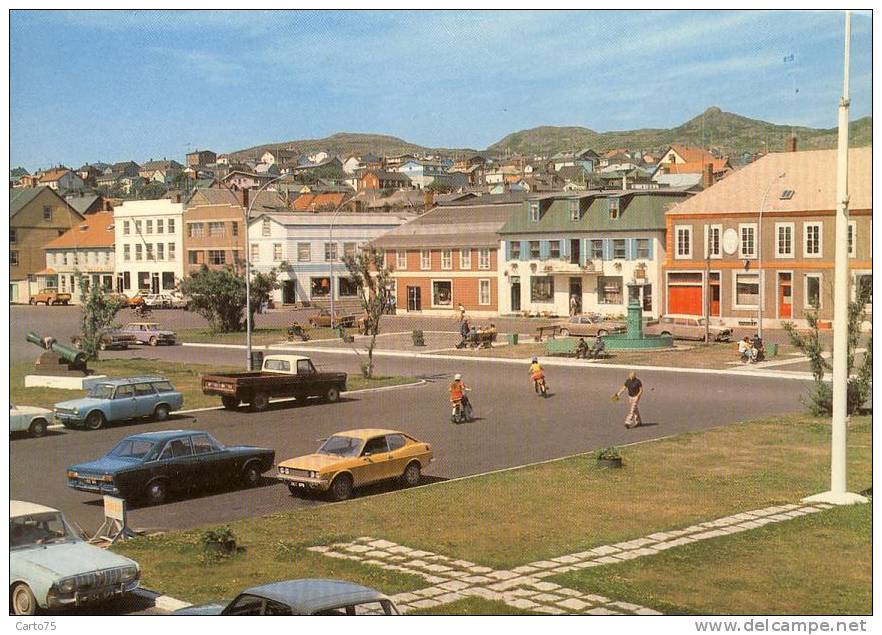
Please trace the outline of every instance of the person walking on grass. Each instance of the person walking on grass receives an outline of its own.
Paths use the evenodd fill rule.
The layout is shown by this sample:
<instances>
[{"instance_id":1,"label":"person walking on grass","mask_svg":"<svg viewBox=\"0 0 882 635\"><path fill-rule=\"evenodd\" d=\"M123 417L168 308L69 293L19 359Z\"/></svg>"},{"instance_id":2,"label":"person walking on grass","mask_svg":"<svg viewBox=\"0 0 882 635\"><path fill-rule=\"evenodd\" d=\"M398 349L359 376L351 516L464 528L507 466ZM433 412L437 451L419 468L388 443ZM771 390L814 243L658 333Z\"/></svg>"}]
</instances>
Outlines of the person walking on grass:
<instances>
[{"instance_id":1,"label":"person walking on grass","mask_svg":"<svg viewBox=\"0 0 882 635\"><path fill-rule=\"evenodd\" d=\"M628 376L621 388L613 395L613 399L618 401L621 394L627 390L629 399L629 411L624 422L625 427L629 429L641 425L642 423L638 405L643 393L643 388L642 383L637 377L636 373L632 371Z\"/></svg>"}]
</instances>

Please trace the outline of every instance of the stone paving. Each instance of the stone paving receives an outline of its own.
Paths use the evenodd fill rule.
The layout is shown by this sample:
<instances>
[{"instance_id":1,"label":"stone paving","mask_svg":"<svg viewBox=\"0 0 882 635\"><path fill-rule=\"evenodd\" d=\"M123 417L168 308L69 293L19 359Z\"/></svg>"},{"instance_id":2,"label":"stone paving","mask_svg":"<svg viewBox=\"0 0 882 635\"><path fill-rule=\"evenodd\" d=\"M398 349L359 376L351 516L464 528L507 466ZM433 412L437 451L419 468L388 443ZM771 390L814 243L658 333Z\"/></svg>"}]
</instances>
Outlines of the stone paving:
<instances>
[{"instance_id":1,"label":"stone paving","mask_svg":"<svg viewBox=\"0 0 882 635\"><path fill-rule=\"evenodd\" d=\"M658 611L639 605L563 587L544 578L595 566L620 563L631 559L653 555L668 549L699 541L741 532L830 508L827 504L803 505L787 504L744 512L675 530L654 533L640 538L533 562L507 570L498 570L469 561L403 546L390 541L364 536L352 541L308 548L329 557L349 560L421 577L429 583L428 587L395 595L392 599L403 613L418 609L430 609L472 596L499 601L511 607L544 614L623 615L661 615Z\"/></svg>"}]
</instances>

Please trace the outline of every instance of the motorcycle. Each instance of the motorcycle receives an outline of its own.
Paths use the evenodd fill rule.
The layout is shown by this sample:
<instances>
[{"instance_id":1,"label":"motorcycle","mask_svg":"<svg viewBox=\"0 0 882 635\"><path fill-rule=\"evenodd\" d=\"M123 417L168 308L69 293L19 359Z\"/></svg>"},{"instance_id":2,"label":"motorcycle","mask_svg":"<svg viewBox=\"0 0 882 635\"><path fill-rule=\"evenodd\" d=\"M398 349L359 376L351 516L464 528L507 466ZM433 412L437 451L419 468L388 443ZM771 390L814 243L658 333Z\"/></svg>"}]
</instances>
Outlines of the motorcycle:
<instances>
[{"instance_id":1,"label":"motorcycle","mask_svg":"<svg viewBox=\"0 0 882 635\"><path fill-rule=\"evenodd\" d=\"M467 423L473 421L473 409L467 395L464 394L461 400L453 401L453 410L451 414L451 422L456 424Z\"/></svg>"},{"instance_id":2,"label":"motorcycle","mask_svg":"<svg viewBox=\"0 0 882 635\"><path fill-rule=\"evenodd\" d=\"M544 375L534 379L534 389L537 394L541 394L543 397L547 397L547 387Z\"/></svg>"},{"instance_id":3,"label":"motorcycle","mask_svg":"<svg viewBox=\"0 0 882 635\"><path fill-rule=\"evenodd\" d=\"M147 319L152 315L151 309L144 303L140 303L134 308L134 312L136 316L142 319Z\"/></svg>"}]
</instances>

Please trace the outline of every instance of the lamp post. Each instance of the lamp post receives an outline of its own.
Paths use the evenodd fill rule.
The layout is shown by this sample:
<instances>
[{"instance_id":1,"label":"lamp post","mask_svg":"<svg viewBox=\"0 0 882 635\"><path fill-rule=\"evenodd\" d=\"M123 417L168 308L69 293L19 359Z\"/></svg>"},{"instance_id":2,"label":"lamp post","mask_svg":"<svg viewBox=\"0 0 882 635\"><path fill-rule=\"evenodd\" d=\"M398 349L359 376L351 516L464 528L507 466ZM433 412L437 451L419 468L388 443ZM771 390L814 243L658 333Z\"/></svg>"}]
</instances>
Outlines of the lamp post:
<instances>
[{"instance_id":1,"label":"lamp post","mask_svg":"<svg viewBox=\"0 0 882 635\"><path fill-rule=\"evenodd\" d=\"M330 304L331 320L331 326L333 329L336 316L335 314L334 283L334 265L337 258L337 249L333 242L333 230L337 215L343 210L345 203L340 203L332 214L329 226L329 248L332 249L331 256L329 260Z\"/></svg>"},{"instance_id":2,"label":"lamp post","mask_svg":"<svg viewBox=\"0 0 882 635\"><path fill-rule=\"evenodd\" d=\"M763 215L767 198L769 193L776 182L786 176L786 172L783 172L771 179L763 195L759 211L759 217L757 241L758 267L757 273L759 282L758 321L758 335L761 340L763 337L763 320L764 290L765 283L764 276L762 256L763 238Z\"/></svg>"},{"instance_id":3,"label":"lamp post","mask_svg":"<svg viewBox=\"0 0 882 635\"><path fill-rule=\"evenodd\" d=\"M283 178L281 175L271 179L265 183L258 189L253 198L249 199L249 205L244 211L246 246L245 253L246 307L246 370L251 371L252 333L250 283L250 252L249 225L250 213L261 192L265 190L269 185ZM233 192L226 184L223 184L228 191Z\"/></svg>"}]
</instances>

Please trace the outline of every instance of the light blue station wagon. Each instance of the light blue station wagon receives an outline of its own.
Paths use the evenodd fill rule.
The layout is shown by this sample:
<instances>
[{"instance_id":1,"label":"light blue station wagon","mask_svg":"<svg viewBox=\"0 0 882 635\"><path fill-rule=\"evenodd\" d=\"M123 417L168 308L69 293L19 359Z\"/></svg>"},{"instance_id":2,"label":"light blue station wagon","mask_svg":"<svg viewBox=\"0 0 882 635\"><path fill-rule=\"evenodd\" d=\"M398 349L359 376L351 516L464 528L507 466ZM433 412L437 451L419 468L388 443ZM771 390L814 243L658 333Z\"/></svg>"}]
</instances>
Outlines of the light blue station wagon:
<instances>
[{"instance_id":1,"label":"light blue station wagon","mask_svg":"<svg viewBox=\"0 0 882 635\"><path fill-rule=\"evenodd\" d=\"M84 427L91 430L97 430L109 423L142 417L149 417L160 422L167 419L170 413L181 408L183 404L183 397L166 378L154 376L146 376L103 381L95 384L85 398L56 403L54 407L55 417L66 427Z\"/></svg>"},{"instance_id":2,"label":"light blue station wagon","mask_svg":"<svg viewBox=\"0 0 882 635\"><path fill-rule=\"evenodd\" d=\"M58 510L32 503L10 500L10 554L9 558L11 611L17 615L32 615L40 608L54 609L77 606L84 603L105 600L134 590L139 585L140 571L138 564L132 560L84 542L72 529Z\"/></svg>"}]
</instances>

